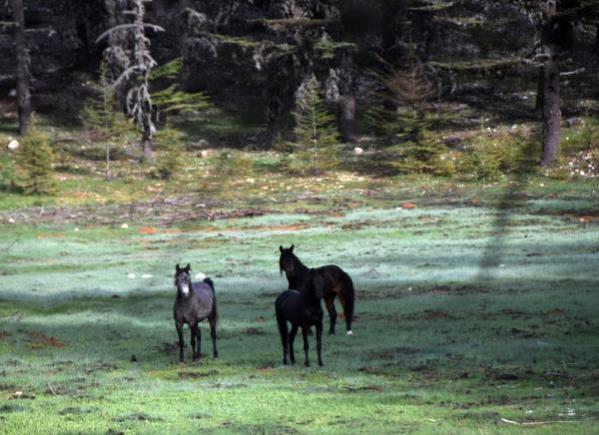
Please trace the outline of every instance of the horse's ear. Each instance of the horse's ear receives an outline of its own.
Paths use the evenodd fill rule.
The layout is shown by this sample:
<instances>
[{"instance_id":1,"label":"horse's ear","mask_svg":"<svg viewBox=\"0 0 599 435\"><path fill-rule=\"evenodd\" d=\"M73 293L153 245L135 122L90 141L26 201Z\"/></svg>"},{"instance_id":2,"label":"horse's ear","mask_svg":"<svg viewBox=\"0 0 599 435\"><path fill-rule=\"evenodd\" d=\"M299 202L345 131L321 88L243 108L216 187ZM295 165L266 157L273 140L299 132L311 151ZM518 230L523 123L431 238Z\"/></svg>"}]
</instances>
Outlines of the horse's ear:
<instances>
[{"instance_id":1,"label":"horse's ear","mask_svg":"<svg viewBox=\"0 0 599 435\"><path fill-rule=\"evenodd\" d=\"M321 275L317 273L313 275L312 280L312 285L314 293L314 296L318 299L322 299L324 296L324 289L325 283L324 279Z\"/></svg>"},{"instance_id":2,"label":"horse's ear","mask_svg":"<svg viewBox=\"0 0 599 435\"><path fill-rule=\"evenodd\" d=\"M191 268L189 262L185 268L186 272L189 272Z\"/></svg>"},{"instance_id":3,"label":"horse's ear","mask_svg":"<svg viewBox=\"0 0 599 435\"><path fill-rule=\"evenodd\" d=\"M176 271L177 273L180 272L180 267L178 263L176 265Z\"/></svg>"},{"instance_id":4,"label":"horse's ear","mask_svg":"<svg viewBox=\"0 0 599 435\"><path fill-rule=\"evenodd\" d=\"M294 246L294 244L292 244L290 248L290 251L293 252Z\"/></svg>"},{"instance_id":5,"label":"horse's ear","mask_svg":"<svg viewBox=\"0 0 599 435\"><path fill-rule=\"evenodd\" d=\"M280 244L279 249L281 253L282 253L284 249Z\"/></svg>"}]
</instances>

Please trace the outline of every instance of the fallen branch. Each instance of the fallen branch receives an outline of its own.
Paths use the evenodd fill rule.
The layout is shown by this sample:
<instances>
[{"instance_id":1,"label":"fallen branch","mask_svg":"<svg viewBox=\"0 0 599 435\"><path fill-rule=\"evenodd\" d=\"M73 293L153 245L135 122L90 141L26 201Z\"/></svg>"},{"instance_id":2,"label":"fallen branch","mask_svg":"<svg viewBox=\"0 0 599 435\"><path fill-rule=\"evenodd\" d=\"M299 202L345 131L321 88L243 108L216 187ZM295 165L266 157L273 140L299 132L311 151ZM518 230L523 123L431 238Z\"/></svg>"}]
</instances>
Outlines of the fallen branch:
<instances>
[{"instance_id":1,"label":"fallen branch","mask_svg":"<svg viewBox=\"0 0 599 435\"><path fill-rule=\"evenodd\" d=\"M48 389L48 390L51 394L55 396L59 396L60 395L56 393L52 387L49 382L47 383Z\"/></svg>"},{"instance_id":2,"label":"fallen branch","mask_svg":"<svg viewBox=\"0 0 599 435\"><path fill-rule=\"evenodd\" d=\"M522 426L534 426L551 424L574 423L581 423L590 421L592 420L554 420L542 421L522 422L522 423L510 420L503 418L499 419L504 423Z\"/></svg>"}]
</instances>

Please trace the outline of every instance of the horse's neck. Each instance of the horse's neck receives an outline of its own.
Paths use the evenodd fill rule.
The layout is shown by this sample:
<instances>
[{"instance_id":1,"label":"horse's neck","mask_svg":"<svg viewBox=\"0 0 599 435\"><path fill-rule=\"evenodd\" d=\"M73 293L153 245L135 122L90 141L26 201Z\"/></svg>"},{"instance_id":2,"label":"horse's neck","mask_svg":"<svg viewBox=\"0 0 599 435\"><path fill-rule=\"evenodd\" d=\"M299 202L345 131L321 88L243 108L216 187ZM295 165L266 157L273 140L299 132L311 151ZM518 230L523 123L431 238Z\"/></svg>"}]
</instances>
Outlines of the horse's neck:
<instances>
[{"instance_id":1,"label":"horse's neck","mask_svg":"<svg viewBox=\"0 0 599 435\"><path fill-rule=\"evenodd\" d=\"M295 257L296 263L296 268L299 273L295 273L298 275L307 273L309 270L309 268L297 257Z\"/></svg>"}]
</instances>

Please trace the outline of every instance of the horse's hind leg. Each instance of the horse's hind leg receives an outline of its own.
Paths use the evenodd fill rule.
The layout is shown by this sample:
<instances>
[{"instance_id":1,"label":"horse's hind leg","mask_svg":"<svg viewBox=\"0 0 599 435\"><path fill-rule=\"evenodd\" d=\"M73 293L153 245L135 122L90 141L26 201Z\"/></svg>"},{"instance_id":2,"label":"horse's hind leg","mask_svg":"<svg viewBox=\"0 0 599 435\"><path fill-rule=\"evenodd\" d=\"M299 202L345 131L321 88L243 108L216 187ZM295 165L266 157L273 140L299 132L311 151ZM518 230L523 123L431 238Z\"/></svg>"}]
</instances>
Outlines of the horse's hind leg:
<instances>
[{"instance_id":1,"label":"horse's hind leg","mask_svg":"<svg viewBox=\"0 0 599 435\"><path fill-rule=\"evenodd\" d=\"M180 362L184 362L184 348L183 327L183 323L181 322L176 322L176 327L178 335L178 339L180 354L179 358Z\"/></svg>"},{"instance_id":2,"label":"horse's hind leg","mask_svg":"<svg viewBox=\"0 0 599 435\"><path fill-rule=\"evenodd\" d=\"M287 321L281 316L277 315L277 321L280 335L283 349L283 364L286 365L288 364L288 332Z\"/></svg>"},{"instance_id":3,"label":"horse's hind leg","mask_svg":"<svg viewBox=\"0 0 599 435\"><path fill-rule=\"evenodd\" d=\"M308 331L309 327L307 326L302 326L302 332L304 345L305 361L305 367L309 367L310 366L309 357L308 353L309 353Z\"/></svg>"},{"instance_id":4,"label":"horse's hind leg","mask_svg":"<svg viewBox=\"0 0 599 435\"><path fill-rule=\"evenodd\" d=\"M294 341L297 333L298 327L297 325L293 325L290 333L289 340L289 351L291 364L295 364L294 345Z\"/></svg>"},{"instance_id":5,"label":"horse's hind leg","mask_svg":"<svg viewBox=\"0 0 599 435\"><path fill-rule=\"evenodd\" d=\"M198 323L196 323L193 327L191 332L192 336L193 361L200 359L201 355L201 331Z\"/></svg>"},{"instance_id":6,"label":"horse's hind leg","mask_svg":"<svg viewBox=\"0 0 599 435\"><path fill-rule=\"evenodd\" d=\"M213 356L214 358L218 358L218 353L216 343L217 336L216 335L216 319L214 318L210 318L212 319L209 319L210 328L210 332L213 346Z\"/></svg>"},{"instance_id":7,"label":"horse's hind leg","mask_svg":"<svg viewBox=\"0 0 599 435\"><path fill-rule=\"evenodd\" d=\"M335 293L331 292L325 295L325 302L327 310L329 314L330 320L329 334L335 334L335 327L336 323L337 313L334 303Z\"/></svg>"},{"instance_id":8,"label":"horse's hind leg","mask_svg":"<svg viewBox=\"0 0 599 435\"><path fill-rule=\"evenodd\" d=\"M318 364L319 366L323 366L322 357L321 358L322 342L322 332L323 328L322 319L316 325L316 342L317 352Z\"/></svg>"}]
</instances>

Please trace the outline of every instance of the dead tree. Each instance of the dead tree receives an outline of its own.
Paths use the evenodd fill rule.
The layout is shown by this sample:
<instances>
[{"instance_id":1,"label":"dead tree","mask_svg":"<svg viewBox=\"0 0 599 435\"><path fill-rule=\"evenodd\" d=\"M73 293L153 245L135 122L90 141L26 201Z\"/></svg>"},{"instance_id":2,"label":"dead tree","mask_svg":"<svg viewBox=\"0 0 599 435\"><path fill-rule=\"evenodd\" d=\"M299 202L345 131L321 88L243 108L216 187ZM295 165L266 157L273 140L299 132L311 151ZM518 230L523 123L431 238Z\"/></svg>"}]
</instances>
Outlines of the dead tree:
<instances>
[{"instance_id":1,"label":"dead tree","mask_svg":"<svg viewBox=\"0 0 599 435\"><path fill-rule=\"evenodd\" d=\"M153 0L133 0L132 9L123 11L124 15L134 17L131 23L118 24L105 32L97 38L96 43L117 33L128 33L133 41L133 46L130 52L128 64L112 85L117 89L127 87L126 100L126 111L131 120L135 123L141 132L142 136L141 142L144 158L150 162L154 162L154 153L152 149L152 138L155 132L155 127L152 117L153 107L149 89L149 78L151 70L158 65L152 57L149 49L150 41L146 35L146 28L155 31L165 31L160 26L145 23L145 4Z\"/></svg>"},{"instance_id":2,"label":"dead tree","mask_svg":"<svg viewBox=\"0 0 599 435\"><path fill-rule=\"evenodd\" d=\"M16 70L17 92L17 102L20 134L23 135L27 132L32 110L31 103L31 97L29 87L29 55L26 44L25 35L25 30L24 9L23 0L11 0L13 18L15 25Z\"/></svg>"}]
</instances>

